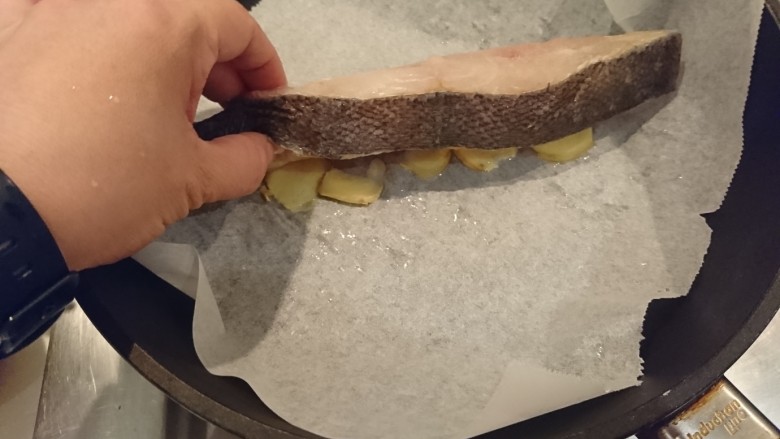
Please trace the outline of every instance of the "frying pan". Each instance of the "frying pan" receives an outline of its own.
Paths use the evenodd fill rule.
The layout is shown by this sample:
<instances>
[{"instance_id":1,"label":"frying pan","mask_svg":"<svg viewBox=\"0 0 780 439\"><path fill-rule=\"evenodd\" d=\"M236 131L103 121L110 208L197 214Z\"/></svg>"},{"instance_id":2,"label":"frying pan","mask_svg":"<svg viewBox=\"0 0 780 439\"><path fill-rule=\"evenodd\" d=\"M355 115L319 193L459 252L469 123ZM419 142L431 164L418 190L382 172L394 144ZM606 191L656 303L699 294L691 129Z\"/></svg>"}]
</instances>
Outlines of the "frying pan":
<instances>
[{"instance_id":1,"label":"frying pan","mask_svg":"<svg viewBox=\"0 0 780 439\"><path fill-rule=\"evenodd\" d=\"M612 393L489 433L489 438L620 438L636 433L647 436L655 424L669 418L709 389L746 350L767 325L780 306L780 102L780 31L767 11L763 11L750 87L744 114L744 152L723 204L716 212L703 215L712 230L711 245L688 296L651 302L647 311L641 355L645 361L642 385ZM84 272L77 300L93 323L114 348L144 376L187 409L206 420L242 437L287 438L311 438L318 437L288 424L273 413L242 380L212 375L203 367L196 354L192 337L193 301L129 258L120 262Z\"/></svg>"}]
</instances>

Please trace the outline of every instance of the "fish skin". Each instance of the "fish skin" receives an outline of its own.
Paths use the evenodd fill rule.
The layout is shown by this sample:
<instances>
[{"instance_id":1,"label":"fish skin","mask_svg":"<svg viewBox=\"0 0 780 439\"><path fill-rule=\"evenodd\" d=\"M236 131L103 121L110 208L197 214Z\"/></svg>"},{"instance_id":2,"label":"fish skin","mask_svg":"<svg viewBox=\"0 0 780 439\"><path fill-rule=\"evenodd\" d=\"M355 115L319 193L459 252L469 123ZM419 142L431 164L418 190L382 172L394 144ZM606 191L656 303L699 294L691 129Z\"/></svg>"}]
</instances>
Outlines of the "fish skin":
<instances>
[{"instance_id":1,"label":"fish skin","mask_svg":"<svg viewBox=\"0 0 780 439\"><path fill-rule=\"evenodd\" d=\"M509 147L526 147L554 140L579 131L638 105L647 100L676 90L680 70L682 36L676 32L669 32L660 38L622 53L618 56L593 62L561 81L549 85L545 89L510 95L473 93L442 92L364 99L323 97L288 94L264 97L243 97L230 102L224 111L196 125L196 131L206 140L223 135L245 131L255 131L266 134L279 146L306 155L335 159L356 157L410 149L425 149L461 146L489 149Z\"/></svg>"}]
</instances>

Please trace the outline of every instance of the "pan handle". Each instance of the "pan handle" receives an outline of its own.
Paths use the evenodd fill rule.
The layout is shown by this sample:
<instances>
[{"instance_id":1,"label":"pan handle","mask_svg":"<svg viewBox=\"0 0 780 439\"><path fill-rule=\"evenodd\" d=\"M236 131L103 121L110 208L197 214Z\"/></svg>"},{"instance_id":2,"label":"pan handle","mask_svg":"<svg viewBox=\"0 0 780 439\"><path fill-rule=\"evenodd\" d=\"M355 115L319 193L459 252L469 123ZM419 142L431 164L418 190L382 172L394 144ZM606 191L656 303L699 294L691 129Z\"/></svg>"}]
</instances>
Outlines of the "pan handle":
<instances>
[{"instance_id":1,"label":"pan handle","mask_svg":"<svg viewBox=\"0 0 780 439\"><path fill-rule=\"evenodd\" d=\"M671 419L652 427L646 431L637 434L638 439L705 439L734 439L780 439L780 431L759 411L726 378L722 378L697 400L689 405Z\"/></svg>"}]
</instances>

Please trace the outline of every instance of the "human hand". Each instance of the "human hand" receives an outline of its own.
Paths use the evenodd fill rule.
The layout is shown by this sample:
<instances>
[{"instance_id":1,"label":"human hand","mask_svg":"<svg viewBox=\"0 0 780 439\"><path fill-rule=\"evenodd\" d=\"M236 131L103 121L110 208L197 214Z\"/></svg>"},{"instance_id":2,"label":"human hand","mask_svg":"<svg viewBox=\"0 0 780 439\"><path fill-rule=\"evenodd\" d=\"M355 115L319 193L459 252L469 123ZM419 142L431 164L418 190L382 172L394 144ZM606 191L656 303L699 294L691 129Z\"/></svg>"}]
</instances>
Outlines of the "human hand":
<instances>
[{"instance_id":1,"label":"human hand","mask_svg":"<svg viewBox=\"0 0 780 439\"><path fill-rule=\"evenodd\" d=\"M258 188L273 153L270 142L258 133L225 136L206 143L197 137L192 125L201 92L214 101L224 102L249 90L272 89L287 83L276 51L252 17L234 0L41 0L0 0L0 168L19 186L47 224L71 270L78 270L115 261L132 254L163 233L164 229L204 203L243 196Z\"/></svg>"}]
</instances>

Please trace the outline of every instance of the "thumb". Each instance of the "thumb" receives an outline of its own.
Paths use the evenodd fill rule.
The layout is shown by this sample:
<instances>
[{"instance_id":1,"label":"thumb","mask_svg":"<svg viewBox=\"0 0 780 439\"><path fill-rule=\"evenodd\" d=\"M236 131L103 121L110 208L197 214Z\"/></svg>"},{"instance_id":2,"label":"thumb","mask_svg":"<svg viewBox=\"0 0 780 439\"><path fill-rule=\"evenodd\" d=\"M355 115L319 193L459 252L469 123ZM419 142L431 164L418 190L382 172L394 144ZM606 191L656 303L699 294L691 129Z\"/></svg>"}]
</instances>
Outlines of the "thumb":
<instances>
[{"instance_id":1,"label":"thumb","mask_svg":"<svg viewBox=\"0 0 780 439\"><path fill-rule=\"evenodd\" d=\"M267 168L273 157L273 145L267 137L258 133L242 133L220 137L205 143L202 156L201 169L205 177L202 181L204 202L211 202L237 198L249 194L258 189L265 175Z\"/></svg>"}]
</instances>

